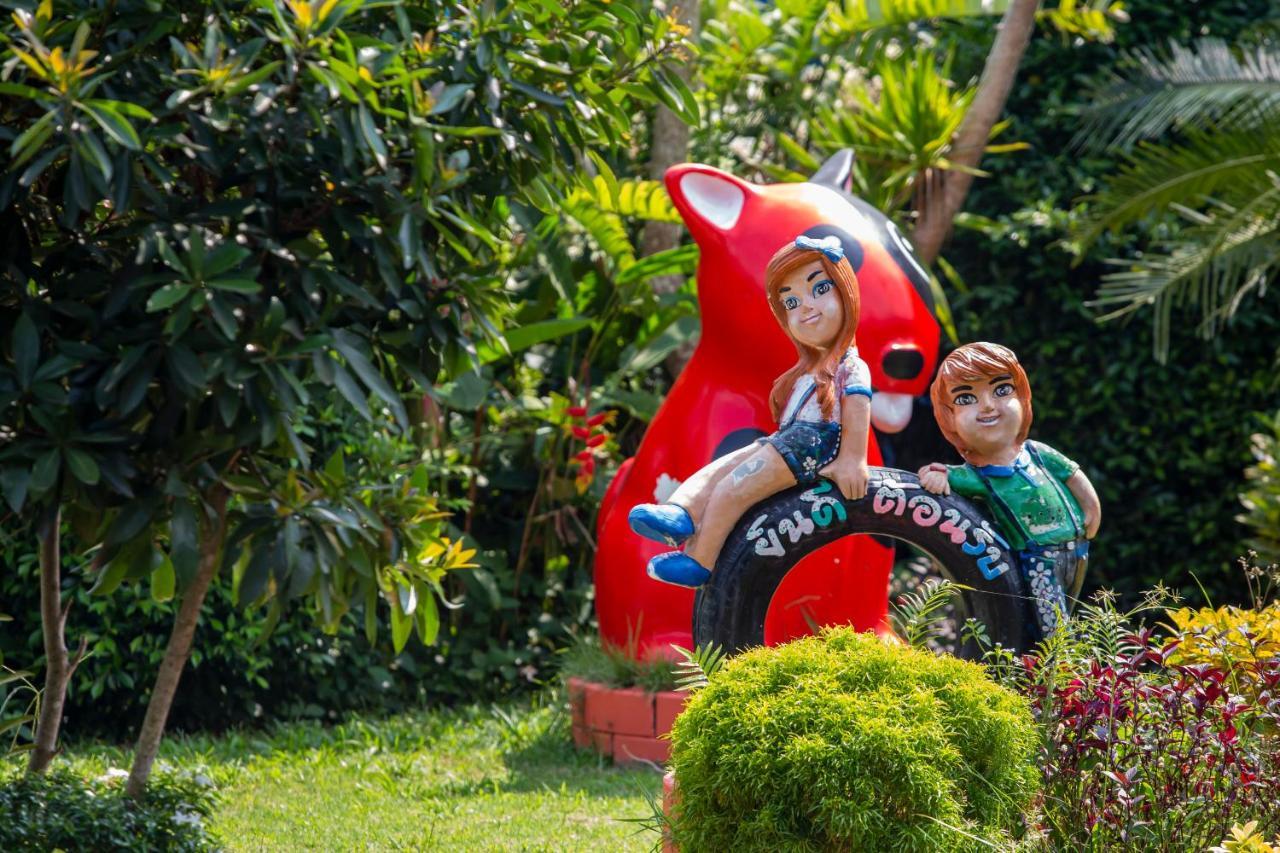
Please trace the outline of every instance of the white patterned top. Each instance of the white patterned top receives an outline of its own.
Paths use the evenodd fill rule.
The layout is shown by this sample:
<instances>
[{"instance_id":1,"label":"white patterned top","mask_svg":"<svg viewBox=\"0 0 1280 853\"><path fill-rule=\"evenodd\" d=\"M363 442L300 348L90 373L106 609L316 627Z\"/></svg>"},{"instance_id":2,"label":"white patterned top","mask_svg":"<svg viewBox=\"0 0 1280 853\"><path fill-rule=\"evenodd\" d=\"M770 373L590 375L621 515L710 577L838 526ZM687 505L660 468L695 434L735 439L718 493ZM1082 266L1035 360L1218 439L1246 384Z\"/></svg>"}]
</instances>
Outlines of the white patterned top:
<instances>
[{"instance_id":1,"label":"white patterned top","mask_svg":"<svg viewBox=\"0 0 1280 853\"><path fill-rule=\"evenodd\" d=\"M796 420L814 422L831 421L840 422L839 402L845 395L860 394L870 398L872 394L870 373L867 364L858 355L857 346L848 348L836 371L837 403L830 418L823 418L821 406L815 392L816 379L813 374L806 374L797 379L780 423L783 427Z\"/></svg>"}]
</instances>

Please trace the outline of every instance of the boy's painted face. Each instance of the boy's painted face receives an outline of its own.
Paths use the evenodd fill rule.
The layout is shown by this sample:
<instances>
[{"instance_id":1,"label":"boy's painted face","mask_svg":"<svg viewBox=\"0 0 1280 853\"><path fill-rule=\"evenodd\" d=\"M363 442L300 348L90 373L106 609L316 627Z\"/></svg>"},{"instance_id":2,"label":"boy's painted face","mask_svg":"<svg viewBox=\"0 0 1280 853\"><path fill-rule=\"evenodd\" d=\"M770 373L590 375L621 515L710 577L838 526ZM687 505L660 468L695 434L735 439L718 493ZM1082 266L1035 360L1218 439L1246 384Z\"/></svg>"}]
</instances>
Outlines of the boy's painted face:
<instances>
[{"instance_id":1,"label":"boy's painted face","mask_svg":"<svg viewBox=\"0 0 1280 853\"><path fill-rule=\"evenodd\" d=\"M815 348L826 349L834 344L844 322L844 309L834 283L827 274L821 262L815 260L791 270L785 277L779 289L778 296L789 332L793 338L801 343Z\"/></svg>"},{"instance_id":2,"label":"boy's painted face","mask_svg":"<svg viewBox=\"0 0 1280 853\"><path fill-rule=\"evenodd\" d=\"M951 382L947 388L954 415L954 429L965 447L983 457L1002 455L1015 445L1022 426L1024 411L1009 373L999 373L972 379L965 378Z\"/></svg>"}]
</instances>

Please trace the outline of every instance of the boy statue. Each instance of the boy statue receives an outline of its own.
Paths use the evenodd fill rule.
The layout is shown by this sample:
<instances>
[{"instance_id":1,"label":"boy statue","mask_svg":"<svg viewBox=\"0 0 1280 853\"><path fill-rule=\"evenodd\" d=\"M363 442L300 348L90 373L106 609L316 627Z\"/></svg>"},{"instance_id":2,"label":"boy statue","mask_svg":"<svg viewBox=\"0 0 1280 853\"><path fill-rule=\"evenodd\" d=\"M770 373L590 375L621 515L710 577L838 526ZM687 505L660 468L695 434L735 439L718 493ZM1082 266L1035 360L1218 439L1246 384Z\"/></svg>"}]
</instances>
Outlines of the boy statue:
<instances>
[{"instance_id":1,"label":"boy statue","mask_svg":"<svg viewBox=\"0 0 1280 853\"><path fill-rule=\"evenodd\" d=\"M1026 438L1032 422L1031 392L1027 378L1013 351L997 344L981 342L963 345L945 358L930 390L934 413L942 433L966 462L956 466L932 463L919 469L920 484L935 495L955 493L982 502L1014 553L1034 599L1036 620L1042 636L1052 635L1069 609L1067 592L1078 595L1087 565L1088 543L1099 529L1101 510L1095 488L1077 464L1049 446Z\"/></svg>"}]
</instances>

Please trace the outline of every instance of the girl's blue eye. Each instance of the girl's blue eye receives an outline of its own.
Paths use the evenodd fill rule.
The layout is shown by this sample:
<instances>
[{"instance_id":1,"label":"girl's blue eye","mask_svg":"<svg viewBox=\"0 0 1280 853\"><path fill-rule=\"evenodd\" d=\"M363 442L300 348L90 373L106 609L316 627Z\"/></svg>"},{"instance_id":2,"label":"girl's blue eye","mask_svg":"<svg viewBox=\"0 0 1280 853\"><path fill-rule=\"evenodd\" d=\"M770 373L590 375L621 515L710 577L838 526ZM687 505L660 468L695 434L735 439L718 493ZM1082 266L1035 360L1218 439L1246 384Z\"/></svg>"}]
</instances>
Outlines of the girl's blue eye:
<instances>
[{"instance_id":1,"label":"girl's blue eye","mask_svg":"<svg viewBox=\"0 0 1280 853\"><path fill-rule=\"evenodd\" d=\"M964 406L971 405L977 402L977 399L975 395L971 393L963 393L956 396L953 401L953 404L957 406Z\"/></svg>"},{"instance_id":2,"label":"girl's blue eye","mask_svg":"<svg viewBox=\"0 0 1280 853\"><path fill-rule=\"evenodd\" d=\"M1004 383L996 387L993 394L998 397L1004 397L1009 396L1015 393L1014 386L1008 383Z\"/></svg>"},{"instance_id":3,"label":"girl's blue eye","mask_svg":"<svg viewBox=\"0 0 1280 853\"><path fill-rule=\"evenodd\" d=\"M800 305L800 300L794 296L788 296L783 299L782 304L786 310L792 310L796 308Z\"/></svg>"},{"instance_id":4,"label":"girl's blue eye","mask_svg":"<svg viewBox=\"0 0 1280 853\"><path fill-rule=\"evenodd\" d=\"M830 291L833 283L828 280L824 280L817 283L814 287L812 292L814 297L818 297L823 295Z\"/></svg>"}]
</instances>

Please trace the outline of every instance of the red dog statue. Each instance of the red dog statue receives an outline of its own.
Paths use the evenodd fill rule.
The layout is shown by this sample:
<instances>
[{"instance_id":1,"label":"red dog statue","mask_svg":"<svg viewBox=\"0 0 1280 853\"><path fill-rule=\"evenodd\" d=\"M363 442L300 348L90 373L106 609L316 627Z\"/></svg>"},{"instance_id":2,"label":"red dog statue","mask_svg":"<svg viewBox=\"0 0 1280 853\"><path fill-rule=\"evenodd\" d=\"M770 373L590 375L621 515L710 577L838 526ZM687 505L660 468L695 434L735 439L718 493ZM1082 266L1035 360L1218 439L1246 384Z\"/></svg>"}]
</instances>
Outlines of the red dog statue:
<instances>
[{"instance_id":1,"label":"red dog statue","mask_svg":"<svg viewBox=\"0 0 1280 853\"><path fill-rule=\"evenodd\" d=\"M774 430L767 397L775 379L795 362L796 350L773 317L764 291L764 269L776 246L798 234L838 238L856 274L861 296L861 317L857 330L859 352L870 368L874 393L871 409L873 432L892 435L907 427L916 398L926 392L936 364L940 338L927 276L893 222L847 190L853 154L843 151L830 159L808 182L755 186L709 166L686 164L673 167L664 175L667 190L701 251L697 275L702 334L696 350L654 418L634 458L625 461L606 494L598 520L598 549L595 570L597 612L602 638L613 645L634 649L641 658L672 655L671 644L690 647L694 591L651 580L644 571L648 560L668 547L636 536L627 525L627 512L637 504L663 501L681 481L713 459L747 445ZM765 641L771 644L811 633L813 625L844 623L864 630L884 628L893 548L864 535L843 539L807 557L789 573L773 599L765 625ZM884 464L874 434L868 441L868 464Z\"/></svg>"}]
</instances>

